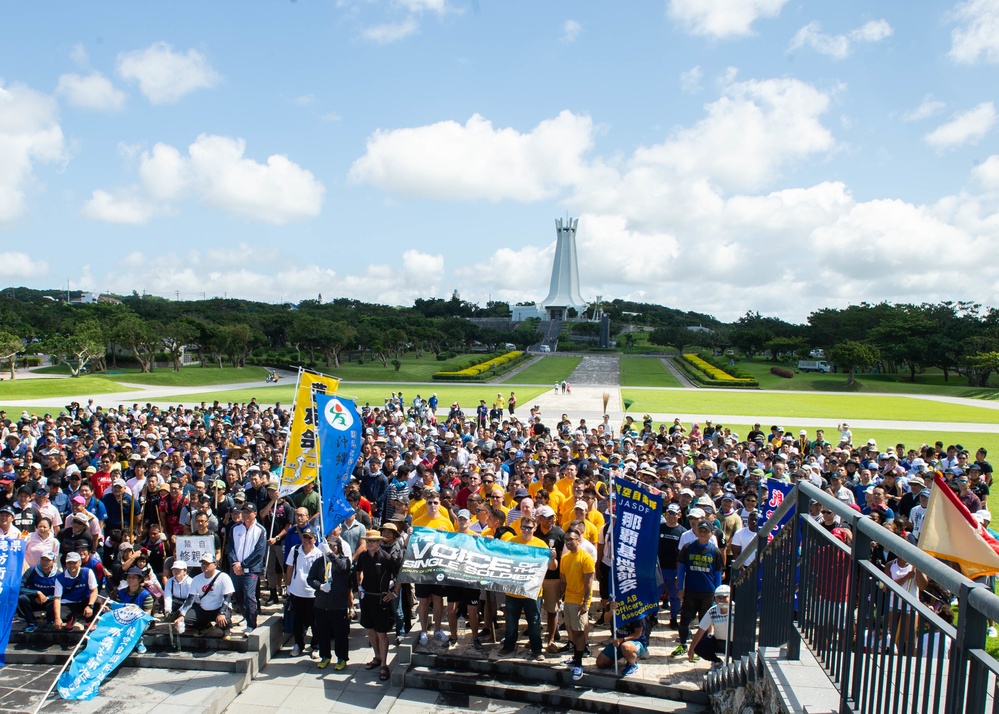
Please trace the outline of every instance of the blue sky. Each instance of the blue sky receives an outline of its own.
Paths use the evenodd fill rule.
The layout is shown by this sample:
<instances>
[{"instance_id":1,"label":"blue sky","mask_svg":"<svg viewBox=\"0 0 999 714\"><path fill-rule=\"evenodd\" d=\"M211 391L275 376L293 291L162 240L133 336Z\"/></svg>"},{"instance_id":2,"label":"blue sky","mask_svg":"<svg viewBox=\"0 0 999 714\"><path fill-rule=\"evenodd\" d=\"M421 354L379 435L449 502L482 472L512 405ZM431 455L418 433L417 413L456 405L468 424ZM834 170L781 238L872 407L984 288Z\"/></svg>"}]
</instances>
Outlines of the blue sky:
<instances>
[{"instance_id":1,"label":"blue sky","mask_svg":"<svg viewBox=\"0 0 999 714\"><path fill-rule=\"evenodd\" d=\"M766 0L672 0L628 3L494 0L301 0L294 2L19 4L8 7L0 35L0 284L200 297L200 293L276 301L339 295L398 305L456 290L469 301L543 299L554 248L554 218L580 216L578 247L583 297L636 298L733 319L749 309L802 321L814 309L857 302L968 299L999 306L999 147L995 125L999 64L999 0L930 3Z\"/></svg>"}]
</instances>

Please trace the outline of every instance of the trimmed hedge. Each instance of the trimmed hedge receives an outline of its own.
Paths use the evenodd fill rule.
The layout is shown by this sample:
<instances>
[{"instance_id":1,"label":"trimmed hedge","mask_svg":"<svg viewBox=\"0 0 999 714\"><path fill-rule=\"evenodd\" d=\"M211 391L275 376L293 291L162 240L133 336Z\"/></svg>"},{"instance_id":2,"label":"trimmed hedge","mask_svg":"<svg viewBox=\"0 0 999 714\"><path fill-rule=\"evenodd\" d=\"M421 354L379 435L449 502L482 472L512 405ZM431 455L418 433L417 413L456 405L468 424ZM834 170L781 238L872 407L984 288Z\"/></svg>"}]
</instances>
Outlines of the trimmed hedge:
<instances>
[{"instance_id":1,"label":"trimmed hedge","mask_svg":"<svg viewBox=\"0 0 999 714\"><path fill-rule=\"evenodd\" d=\"M780 367L775 366L770 368L770 373L783 378L793 378L793 372L787 369Z\"/></svg>"},{"instance_id":2,"label":"trimmed hedge","mask_svg":"<svg viewBox=\"0 0 999 714\"><path fill-rule=\"evenodd\" d=\"M758 388L758 381L754 379L739 379L731 376L707 363L696 355L690 354L682 354L677 361L678 365L688 378L703 386L726 388ZM721 378L715 378L716 374L725 375Z\"/></svg>"},{"instance_id":3,"label":"trimmed hedge","mask_svg":"<svg viewBox=\"0 0 999 714\"><path fill-rule=\"evenodd\" d=\"M479 359L472 360L471 364L465 363L454 365L452 369L445 371L438 371L431 376L434 381L484 381L495 377L514 367L528 357L523 351L511 351L497 355L486 355Z\"/></svg>"}]
</instances>

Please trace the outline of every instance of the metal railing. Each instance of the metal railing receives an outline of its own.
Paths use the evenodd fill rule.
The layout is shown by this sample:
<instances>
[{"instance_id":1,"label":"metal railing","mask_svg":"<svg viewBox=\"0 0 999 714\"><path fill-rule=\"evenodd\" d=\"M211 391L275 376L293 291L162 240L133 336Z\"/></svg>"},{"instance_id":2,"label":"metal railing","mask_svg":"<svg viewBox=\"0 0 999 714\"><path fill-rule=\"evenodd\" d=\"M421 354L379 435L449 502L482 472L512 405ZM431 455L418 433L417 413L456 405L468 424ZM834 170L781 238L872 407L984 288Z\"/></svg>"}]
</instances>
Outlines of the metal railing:
<instances>
[{"instance_id":1,"label":"metal railing","mask_svg":"<svg viewBox=\"0 0 999 714\"><path fill-rule=\"evenodd\" d=\"M788 659L798 659L800 643L805 642L840 693L840 713L880 713L999 712L999 662L984 650L988 621L999 621L999 598L982 585L968 580L962 574L812 485L801 481L732 565L732 619L728 655L737 659L761 647L787 646ZM872 554L883 550L912 565L918 574L901 586L872 561ZM808 514L812 499L834 513L853 533L852 545L847 545ZM924 587L928 580L954 596L959 604L955 623L951 624L950 602L935 602ZM768 544L763 537L793 509L794 515Z\"/></svg>"}]
</instances>

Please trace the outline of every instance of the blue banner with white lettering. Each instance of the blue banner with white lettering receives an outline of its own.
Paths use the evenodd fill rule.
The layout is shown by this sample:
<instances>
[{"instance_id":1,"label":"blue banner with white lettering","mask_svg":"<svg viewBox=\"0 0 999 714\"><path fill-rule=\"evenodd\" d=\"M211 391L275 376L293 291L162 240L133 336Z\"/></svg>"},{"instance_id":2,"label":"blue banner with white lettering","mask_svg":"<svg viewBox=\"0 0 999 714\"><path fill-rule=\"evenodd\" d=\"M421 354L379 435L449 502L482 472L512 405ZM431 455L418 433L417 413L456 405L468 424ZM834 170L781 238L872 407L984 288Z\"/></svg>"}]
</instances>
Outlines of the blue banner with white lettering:
<instances>
[{"instance_id":1,"label":"blue banner with white lettering","mask_svg":"<svg viewBox=\"0 0 999 714\"><path fill-rule=\"evenodd\" d=\"M790 494L795 485L775 479L767 478L766 485L768 492L766 499L761 499L761 517L758 521L762 527L782 505L784 499ZM781 527L790 521L794 514L794 509L790 509L780 522L775 524L768 534L767 542L771 542Z\"/></svg>"},{"instance_id":2,"label":"blue banner with white lettering","mask_svg":"<svg viewBox=\"0 0 999 714\"><path fill-rule=\"evenodd\" d=\"M660 571L658 565L659 526L662 514L663 500L661 492L621 478L615 478L614 484L616 509L614 514L613 543L612 594L617 603L616 617L619 623L626 623L659 611Z\"/></svg>"},{"instance_id":3,"label":"blue banner with white lettering","mask_svg":"<svg viewBox=\"0 0 999 714\"><path fill-rule=\"evenodd\" d=\"M5 665L5 654L18 601L23 563L25 541L20 539L14 540L0 538L0 667Z\"/></svg>"},{"instance_id":4,"label":"blue banner with white lettering","mask_svg":"<svg viewBox=\"0 0 999 714\"><path fill-rule=\"evenodd\" d=\"M323 515L323 529L328 533L343 522L355 510L347 500L344 492L361 451L362 437L362 424L354 402L335 396L315 393L314 397L318 420L319 454L319 475Z\"/></svg>"},{"instance_id":5,"label":"blue banner with white lettering","mask_svg":"<svg viewBox=\"0 0 999 714\"><path fill-rule=\"evenodd\" d=\"M57 687L61 698L68 700L91 700L98 694L99 685L134 649L152 618L135 604L109 603L108 608L99 618L89 635L85 649L77 654L68 667L59 678Z\"/></svg>"},{"instance_id":6,"label":"blue banner with white lettering","mask_svg":"<svg viewBox=\"0 0 999 714\"><path fill-rule=\"evenodd\" d=\"M415 527L412 532L399 576L399 581L421 584L442 584L501 592L527 598L537 598L540 594L550 558L550 548L532 546L520 543L419 527Z\"/></svg>"}]
</instances>

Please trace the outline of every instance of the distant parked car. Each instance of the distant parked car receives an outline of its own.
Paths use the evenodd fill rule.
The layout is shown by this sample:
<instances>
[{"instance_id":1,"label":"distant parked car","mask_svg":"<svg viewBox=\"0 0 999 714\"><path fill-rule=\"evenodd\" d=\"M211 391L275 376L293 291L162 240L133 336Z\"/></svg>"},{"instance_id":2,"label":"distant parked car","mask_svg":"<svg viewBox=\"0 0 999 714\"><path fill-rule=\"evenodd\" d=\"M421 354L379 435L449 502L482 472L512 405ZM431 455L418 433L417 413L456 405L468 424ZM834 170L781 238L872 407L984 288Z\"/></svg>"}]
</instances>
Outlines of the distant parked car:
<instances>
[{"instance_id":1,"label":"distant parked car","mask_svg":"<svg viewBox=\"0 0 999 714\"><path fill-rule=\"evenodd\" d=\"M831 368L827 361L821 360L800 360L797 366L800 372L816 372L827 373L831 372Z\"/></svg>"},{"instance_id":2,"label":"distant parked car","mask_svg":"<svg viewBox=\"0 0 999 714\"><path fill-rule=\"evenodd\" d=\"M517 349L516 345L512 343L505 343L504 345L504 349L508 351L513 351Z\"/></svg>"},{"instance_id":3,"label":"distant parked car","mask_svg":"<svg viewBox=\"0 0 999 714\"><path fill-rule=\"evenodd\" d=\"M539 352L546 353L550 353L551 351L550 347L547 345L541 345L539 348Z\"/></svg>"}]
</instances>

